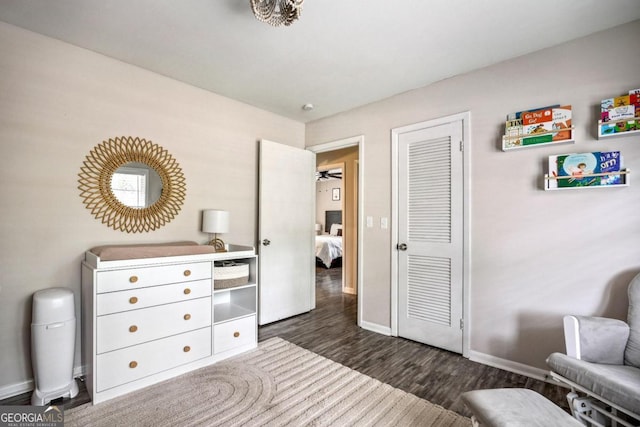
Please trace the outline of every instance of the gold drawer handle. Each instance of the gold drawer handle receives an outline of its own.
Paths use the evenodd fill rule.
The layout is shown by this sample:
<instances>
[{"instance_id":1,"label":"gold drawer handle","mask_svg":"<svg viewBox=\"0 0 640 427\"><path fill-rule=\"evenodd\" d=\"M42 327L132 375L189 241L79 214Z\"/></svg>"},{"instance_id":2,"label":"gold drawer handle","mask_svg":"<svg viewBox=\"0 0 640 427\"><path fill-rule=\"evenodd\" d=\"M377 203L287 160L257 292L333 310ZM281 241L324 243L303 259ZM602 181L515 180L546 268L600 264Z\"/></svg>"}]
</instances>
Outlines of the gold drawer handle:
<instances>
[{"instance_id":1,"label":"gold drawer handle","mask_svg":"<svg viewBox=\"0 0 640 427\"><path fill-rule=\"evenodd\" d=\"M240 336L240 332L236 332L238 331L234 332L233 336L236 338Z\"/></svg>"},{"instance_id":2,"label":"gold drawer handle","mask_svg":"<svg viewBox=\"0 0 640 427\"><path fill-rule=\"evenodd\" d=\"M132 369L137 367L138 363L136 361L132 361L129 363L129 367L132 368Z\"/></svg>"},{"instance_id":3,"label":"gold drawer handle","mask_svg":"<svg viewBox=\"0 0 640 427\"><path fill-rule=\"evenodd\" d=\"M136 276L131 276L129 279L130 283L136 283L138 281L138 277Z\"/></svg>"},{"instance_id":4,"label":"gold drawer handle","mask_svg":"<svg viewBox=\"0 0 640 427\"><path fill-rule=\"evenodd\" d=\"M185 270L184 273L183 273L185 277L187 277L191 275L191 271L189 270Z\"/></svg>"},{"instance_id":5,"label":"gold drawer handle","mask_svg":"<svg viewBox=\"0 0 640 427\"><path fill-rule=\"evenodd\" d=\"M186 314L182 317L184 317L184 320L190 320L191 316L190 314Z\"/></svg>"},{"instance_id":6,"label":"gold drawer handle","mask_svg":"<svg viewBox=\"0 0 640 427\"><path fill-rule=\"evenodd\" d=\"M190 346L185 346L183 349L183 350L185 353L190 351L191 350Z\"/></svg>"},{"instance_id":7,"label":"gold drawer handle","mask_svg":"<svg viewBox=\"0 0 640 427\"><path fill-rule=\"evenodd\" d=\"M138 329L139 328L135 325L133 325L129 327L129 332L133 333L137 331Z\"/></svg>"},{"instance_id":8,"label":"gold drawer handle","mask_svg":"<svg viewBox=\"0 0 640 427\"><path fill-rule=\"evenodd\" d=\"M185 288L184 290L184 294L187 295L191 293L191 290L189 288Z\"/></svg>"},{"instance_id":9,"label":"gold drawer handle","mask_svg":"<svg viewBox=\"0 0 640 427\"><path fill-rule=\"evenodd\" d=\"M138 298L136 297L131 297L129 300L130 304L136 304L138 302Z\"/></svg>"}]
</instances>

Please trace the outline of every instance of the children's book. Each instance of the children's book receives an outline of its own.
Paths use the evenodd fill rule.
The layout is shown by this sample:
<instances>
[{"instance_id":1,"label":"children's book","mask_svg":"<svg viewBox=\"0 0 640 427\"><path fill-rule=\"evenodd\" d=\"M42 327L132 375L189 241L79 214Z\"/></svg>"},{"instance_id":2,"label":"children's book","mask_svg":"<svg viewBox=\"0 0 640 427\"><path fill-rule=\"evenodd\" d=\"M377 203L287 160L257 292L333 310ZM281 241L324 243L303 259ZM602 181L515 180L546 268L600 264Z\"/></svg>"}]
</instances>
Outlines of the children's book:
<instances>
[{"instance_id":1,"label":"children's book","mask_svg":"<svg viewBox=\"0 0 640 427\"><path fill-rule=\"evenodd\" d=\"M600 131L602 135L608 135L630 131L636 130L640 129L640 120L631 120L627 121L619 121L611 123L604 123L600 125Z\"/></svg>"},{"instance_id":2,"label":"children's book","mask_svg":"<svg viewBox=\"0 0 640 427\"><path fill-rule=\"evenodd\" d=\"M634 104L636 108L637 115L640 109L640 89L634 89L629 91L630 103L630 104Z\"/></svg>"},{"instance_id":3,"label":"children's book","mask_svg":"<svg viewBox=\"0 0 640 427\"><path fill-rule=\"evenodd\" d=\"M622 95L624 96L615 97L614 100L613 108L619 107L626 106L630 105L630 96L628 95Z\"/></svg>"},{"instance_id":4,"label":"children's book","mask_svg":"<svg viewBox=\"0 0 640 427\"><path fill-rule=\"evenodd\" d=\"M522 119L512 119L507 121L505 127L505 131L504 148L511 148L521 146L522 142L521 138L522 134Z\"/></svg>"},{"instance_id":5,"label":"children's book","mask_svg":"<svg viewBox=\"0 0 640 427\"><path fill-rule=\"evenodd\" d=\"M571 105L553 108L552 113L552 129L559 132L553 133L553 141L559 141L571 139L572 115Z\"/></svg>"},{"instance_id":6,"label":"children's book","mask_svg":"<svg viewBox=\"0 0 640 427\"><path fill-rule=\"evenodd\" d=\"M601 111L604 112L608 111L610 109L614 106L614 98L609 98L601 101Z\"/></svg>"},{"instance_id":7,"label":"children's book","mask_svg":"<svg viewBox=\"0 0 640 427\"><path fill-rule=\"evenodd\" d=\"M557 183L559 188L575 187L594 186L600 185L600 177L590 175L600 173L599 153L580 153L578 154L560 155L556 157L557 169Z\"/></svg>"},{"instance_id":8,"label":"children's book","mask_svg":"<svg viewBox=\"0 0 640 427\"><path fill-rule=\"evenodd\" d=\"M601 173L614 172L620 172L622 169L622 159L619 151L613 151L609 152L599 152L600 162L600 169ZM621 175L613 173L609 175L600 176L600 185L618 185L622 183Z\"/></svg>"},{"instance_id":9,"label":"children's book","mask_svg":"<svg viewBox=\"0 0 640 427\"><path fill-rule=\"evenodd\" d=\"M615 107L609 110L608 115L608 121L617 121L627 119L633 119L635 116L635 105L631 104L625 106Z\"/></svg>"},{"instance_id":10,"label":"children's book","mask_svg":"<svg viewBox=\"0 0 640 427\"><path fill-rule=\"evenodd\" d=\"M619 151L611 151L609 152L596 152L571 154L554 156L550 156L549 161L550 174L556 178L557 184L552 186L560 188L594 186L620 185L622 182L621 174L615 172L622 171L622 158Z\"/></svg>"},{"instance_id":11,"label":"children's book","mask_svg":"<svg viewBox=\"0 0 640 427\"><path fill-rule=\"evenodd\" d=\"M517 119L521 119L523 114L529 112L537 111L552 108L558 107L561 105L557 104L555 105L547 106L533 109L529 110L526 110L508 114L507 117L507 121Z\"/></svg>"},{"instance_id":12,"label":"children's book","mask_svg":"<svg viewBox=\"0 0 640 427\"><path fill-rule=\"evenodd\" d=\"M608 135L636 130L640 129L640 89L631 89L627 95L601 100L600 135Z\"/></svg>"},{"instance_id":13,"label":"children's book","mask_svg":"<svg viewBox=\"0 0 640 427\"><path fill-rule=\"evenodd\" d=\"M505 133L504 144L505 148L511 148L519 146L525 146L571 139L571 105L567 106L554 105L551 106L508 114L505 126Z\"/></svg>"},{"instance_id":14,"label":"children's book","mask_svg":"<svg viewBox=\"0 0 640 427\"><path fill-rule=\"evenodd\" d=\"M522 125L524 126L543 123L544 122L551 122L553 115L553 108L547 108L543 109L523 112L521 113Z\"/></svg>"},{"instance_id":15,"label":"children's book","mask_svg":"<svg viewBox=\"0 0 640 427\"><path fill-rule=\"evenodd\" d=\"M629 91L630 103L634 105L635 107L635 117L640 118L640 89L634 89Z\"/></svg>"}]
</instances>

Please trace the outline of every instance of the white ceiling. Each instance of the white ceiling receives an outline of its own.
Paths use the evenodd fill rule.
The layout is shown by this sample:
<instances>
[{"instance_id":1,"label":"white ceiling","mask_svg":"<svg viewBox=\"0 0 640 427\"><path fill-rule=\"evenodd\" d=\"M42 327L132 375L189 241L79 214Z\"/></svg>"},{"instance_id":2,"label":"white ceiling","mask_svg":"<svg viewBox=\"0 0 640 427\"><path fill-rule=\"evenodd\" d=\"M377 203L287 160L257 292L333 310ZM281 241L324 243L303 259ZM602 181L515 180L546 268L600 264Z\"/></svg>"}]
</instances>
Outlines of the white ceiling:
<instances>
[{"instance_id":1,"label":"white ceiling","mask_svg":"<svg viewBox=\"0 0 640 427\"><path fill-rule=\"evenodd\" d=\"M640 19L640 0L306 0L301 19L289 27L274 28L253 18L248 0L0 0L0 20L88 49L228 97L304 122L321 118L447 78L631 21ZM306 113L301 106L313 102L315 109Z\"/></svg>"}]
</instances>

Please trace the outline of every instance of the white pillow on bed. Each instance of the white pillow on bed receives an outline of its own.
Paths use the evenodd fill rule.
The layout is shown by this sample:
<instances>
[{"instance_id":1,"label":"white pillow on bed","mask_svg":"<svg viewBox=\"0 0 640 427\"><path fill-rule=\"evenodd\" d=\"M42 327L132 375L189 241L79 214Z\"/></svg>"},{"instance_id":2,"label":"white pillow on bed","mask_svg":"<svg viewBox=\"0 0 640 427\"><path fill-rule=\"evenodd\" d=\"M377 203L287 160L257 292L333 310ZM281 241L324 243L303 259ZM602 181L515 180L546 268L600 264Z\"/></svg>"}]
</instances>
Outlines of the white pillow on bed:
<instances>
[{"instance_id":1,"label":"white pillow on bed","mask_svg":"<svg viewBox=\"0 0 640 427\"><path fill-rule=\"evenodd\" d=\"M338 230L341 230L342 228L342 224L332 224L330 229L330 233L329 234L333 236L337 236L338 234Z\"/></svg>"}]
</instances>

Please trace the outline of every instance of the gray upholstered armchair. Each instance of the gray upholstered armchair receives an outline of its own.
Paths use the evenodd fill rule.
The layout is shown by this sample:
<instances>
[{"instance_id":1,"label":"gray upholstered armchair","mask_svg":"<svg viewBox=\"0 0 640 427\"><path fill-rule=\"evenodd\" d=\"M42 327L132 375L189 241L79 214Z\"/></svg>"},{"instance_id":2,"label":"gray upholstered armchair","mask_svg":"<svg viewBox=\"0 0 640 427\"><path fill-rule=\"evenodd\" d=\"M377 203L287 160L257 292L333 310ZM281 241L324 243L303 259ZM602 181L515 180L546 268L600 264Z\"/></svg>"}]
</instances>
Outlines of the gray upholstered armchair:
<instances>
[{"instance_id":1,"label":"gray upholstered armchair","mask_svg":"<svg viewBox=\"0 0 640 427\"><path fill-rule=\"evenodd\" d=\"M547 360L553 378L569 386L571 390L567 397L574 417L581 421L586 425L611 425L640 426L640 273L631 282L628 288L629 306L627 323L618 320L599 317L569 316L564 317L564 328L567 354L552 353Z\"/></svg>"}]
</instances>

